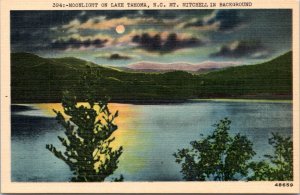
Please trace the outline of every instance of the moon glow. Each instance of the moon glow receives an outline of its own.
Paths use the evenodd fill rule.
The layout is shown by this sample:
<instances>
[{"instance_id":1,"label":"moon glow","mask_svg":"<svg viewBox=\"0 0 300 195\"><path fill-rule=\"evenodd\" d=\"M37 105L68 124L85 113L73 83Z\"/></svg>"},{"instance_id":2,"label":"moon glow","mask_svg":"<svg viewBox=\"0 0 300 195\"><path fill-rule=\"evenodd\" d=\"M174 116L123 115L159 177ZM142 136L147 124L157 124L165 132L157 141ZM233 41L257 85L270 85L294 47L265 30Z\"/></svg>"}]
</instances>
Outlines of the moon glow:
<instances>
[{"instance_id":1,"label":"moon glow","mask_svg":"<svg viewBox=\"0 0 300 195\"><path fill-rule=\"evenodd\" d=\"M123 25L118 25L115 30L117 30L115 31L119 34L123 34L125 31L125 26Z\"/></svg>"}]
</instances>

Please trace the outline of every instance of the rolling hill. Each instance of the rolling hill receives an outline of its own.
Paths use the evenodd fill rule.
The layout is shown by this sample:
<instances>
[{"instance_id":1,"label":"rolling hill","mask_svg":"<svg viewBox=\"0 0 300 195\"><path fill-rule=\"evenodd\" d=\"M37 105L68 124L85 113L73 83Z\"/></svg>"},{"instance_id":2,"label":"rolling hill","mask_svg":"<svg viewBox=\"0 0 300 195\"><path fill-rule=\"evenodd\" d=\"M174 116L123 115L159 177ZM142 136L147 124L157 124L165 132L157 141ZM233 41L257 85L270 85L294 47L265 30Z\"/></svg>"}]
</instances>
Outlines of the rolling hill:
<instances>
[{"instance_id":1,"label":"rolling hill","mask_svg":"<svg viewBox=\"0 0 300 195\"><path fill-rule=\"evenodd\" d=\"M203 74L193 74L183 71L175 71L163 73L134 73L115 69L99 65L76 58L43 58L33 54L27 53L15 53L11 54L11 89L12 103L35 103L60 102L62 95L62 91L68 90L74 92L80 100L86 92L88 85L96 91L96 96L100 96L105 95L110 96L112 101L119 102L167 102L182 101L195 98L248 98L279 99L292 99L292 52L287 53L272 60L261 64L232 67ZM87 72L93 73L89 83L87 83L82 79Z\"/></svg>"}]
</instances>

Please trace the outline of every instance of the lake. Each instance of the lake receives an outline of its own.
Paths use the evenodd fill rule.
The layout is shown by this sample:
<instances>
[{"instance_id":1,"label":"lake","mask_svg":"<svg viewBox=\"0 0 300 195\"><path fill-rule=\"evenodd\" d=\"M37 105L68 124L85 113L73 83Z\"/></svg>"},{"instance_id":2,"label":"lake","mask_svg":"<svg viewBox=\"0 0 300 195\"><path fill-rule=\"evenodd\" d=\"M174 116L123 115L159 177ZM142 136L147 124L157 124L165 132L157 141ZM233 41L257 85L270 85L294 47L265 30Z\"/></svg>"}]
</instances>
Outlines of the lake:
<instances>
[{"instance_id":1,"label":"lake","mask_svg":"<svg viewBox=\"0 0 300 195\"><path fill-rule=\"evenodd\" d=\"M282 101L265 101L205 100L192 102L177 104L144 105L122 104L113 103L109 105L111 110L119 110L119 116L116 121L119 128L114 134L116 138L114 145L124 147L124 151L120 158L119 168L112 177L117 177L122 173L126 181L181 181L180 165L176 164L172 154L181 148L188 147L190 142L200 138L200 134L209 135L214 129L213 124L226 117L232 121L231 128L231 134L240 133L247 136L253 142L256 153L254 160L261 159L264 154L272 153L272 147L267 143L273 131L286 136L292 136L292 103ZM40 182L44 181L55 182L69 181L71 173L67 165L56 157L45 148L45 144L51 144L63 150L56 136L64 136L63 129L55 119L55 115L52 109L61 110L60 104L20 104L12 105L11 126L12 181L25 182Z\"/></svg>"}]
</instances>

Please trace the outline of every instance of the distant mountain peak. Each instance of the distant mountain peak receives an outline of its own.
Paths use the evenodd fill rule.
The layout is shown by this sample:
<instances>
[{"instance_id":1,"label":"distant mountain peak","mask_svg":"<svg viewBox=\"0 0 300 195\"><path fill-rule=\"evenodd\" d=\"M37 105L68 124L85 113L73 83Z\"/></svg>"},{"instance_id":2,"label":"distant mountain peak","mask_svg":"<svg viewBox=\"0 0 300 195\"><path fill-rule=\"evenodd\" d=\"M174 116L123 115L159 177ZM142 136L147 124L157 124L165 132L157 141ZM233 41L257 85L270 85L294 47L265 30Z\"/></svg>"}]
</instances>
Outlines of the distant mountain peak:
<instances>
[{"instance_id":1,"label":"distant mountain peak","mask_svg":"<svg viewBox=\"0 0 300 195\"><path fill-rule=\"evenodd\" d=\"M128 66L126 67L133 70L134 70L163 71L173 71L178 70L192 72L198 72L216 69L220 69L230 67L237 66L241 64L240 62L229 62L231 61L225 62L206 61L196 64L194 64L185 62L165 63L152 62L144 61L140 61L142 62L135 63Z\"/></svg>"}]
</instances>

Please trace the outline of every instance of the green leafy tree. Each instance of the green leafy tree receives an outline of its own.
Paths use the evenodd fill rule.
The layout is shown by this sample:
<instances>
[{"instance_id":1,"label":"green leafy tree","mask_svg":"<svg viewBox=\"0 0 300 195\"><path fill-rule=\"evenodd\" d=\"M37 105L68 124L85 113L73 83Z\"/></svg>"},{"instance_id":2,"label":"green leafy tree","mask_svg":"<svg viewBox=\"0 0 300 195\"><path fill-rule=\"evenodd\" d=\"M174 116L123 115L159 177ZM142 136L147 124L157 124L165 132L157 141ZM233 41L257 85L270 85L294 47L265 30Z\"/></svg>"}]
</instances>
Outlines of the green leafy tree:
<instances>
[{"instance_id":1,"label":"green leafy tree","mask_svg":"<svg viewBox=\"0 0 300 195\"><path fill-rule=\"evenodd\" d=\"M252 142L248 140L246 136L242 136L239 134L230 137L229 133L231 121L225 118L218 123L214 125L215 129L211 135L196 141L192 141L191 144L192 148L186 148L179 150L174 154L177 163L181 164L181 172L185 180L192 181L203 181L207 180L222 181L226 181L237 180L237 177L246 177L248 174L250 160L255 154L252 148Z\"/></svg>"},{"instance_id":2,"label":"green leafy tree","mask_svg":"<svg viewBox=\"0 0 300 195\"><path fill-rule=\"evenodd\" d=\"M272 133L272 137L269 140L269 144L273 146L274 150L274 155L265 155L266 160L251 163L251 168L253 169L254 175L249 180L258 180L281 181L289 181L293 180L293 143L290 137L284 137L276 133Z\"/></svg>"},{"instance_id":3,"label":"green leafy tree","mask_svg":"<svg viewBox=\"0 0 300 195\"><path fill-rule=\"evenodd\" d=\"M76 97L69 94L70 93L65 93L62 100L62 104L65 116L61 112L54 110L57 120L64 128L65 137L57 137L65 148L65 152L58 151L52 144L46 146L46 148L58 158L64 161L70 168L73 174L71 181L80 182L90 182L103 181L115 171L118 167L119 158L123 151L122 146L115 150L114 150L111 145L115 138L111 136L118 128L114 121L119 112L111 113L109 109L107 101L96 101L92 98L87 100L87 106L78 104ZM122 174L119 178L114 179L114 181L120 181L124 180Z\"/></svg>"}]
</instances>

